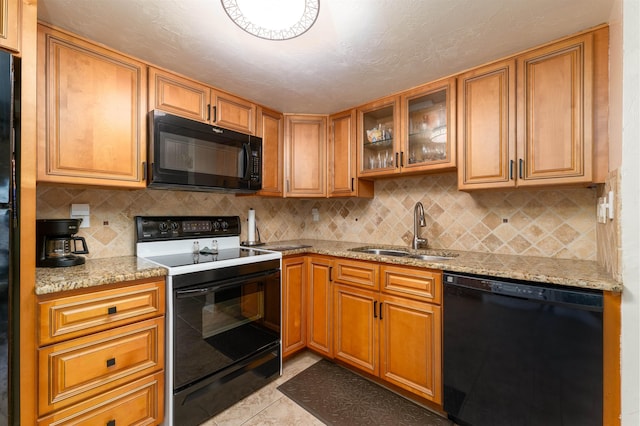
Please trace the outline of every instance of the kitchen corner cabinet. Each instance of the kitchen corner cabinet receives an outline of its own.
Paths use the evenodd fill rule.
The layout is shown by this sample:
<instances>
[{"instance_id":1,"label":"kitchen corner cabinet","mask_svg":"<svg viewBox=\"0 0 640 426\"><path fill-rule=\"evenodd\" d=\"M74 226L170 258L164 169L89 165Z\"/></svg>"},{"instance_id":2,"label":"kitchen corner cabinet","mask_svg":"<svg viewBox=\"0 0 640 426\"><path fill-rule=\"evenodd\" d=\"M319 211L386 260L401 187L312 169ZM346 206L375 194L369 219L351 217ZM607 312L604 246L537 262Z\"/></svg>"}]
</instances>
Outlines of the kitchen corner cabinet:
<instances>
[{"instance_id":1,"label":"kitchen corner cabinet","mask_svg":"<svg viewBox=\"0 0 640 426\"><path fill-rule=\"evenodd\" d=\"M22 2L21 0L0 0L0 47L16 52L19 52L20 48L19 43L20 39L19 35L20 33L21 11L20 7Z\"/></svg>"},{"instance_id":2,"label":"kitchen corner cabinet","mask_svg":"<svg viewBox=\"0 0 640 426\"><path fill-rule=\"evenodd\" d=\"M294 257L285 257L282 261L282 316L283 320L282 335L282 347L283 357L286 357L306 347L306 343L307 291L306 260L305 256L298 256Z\"/></svg>"},{"instance_id":3,"label":"kitchen corner cabinet","mask_svg":"<svg viewBox=\"0 0 640 426\"><path fill-rule=\"evenodd\" d=\"M37 309L39 326L38 343L38 425L63 424L158 424L162 422L164 410L164 338L165 288L164 281L148 279L126 283L54 294L39 297Z\"/></svg>"},{"instance_id":4,"label":"kitchen corner cabinet","mask_svg":"<svg viewBox=\"0 0 640 426\"><path fill-rule=\"evenodd\" d=\"M318 256L308 256L308 270L307 287L308 291L307 322L307 346L317 352L330 358L333 358L333 349L332 292L333 286L332 282L333 260L330 258Z\"/></svg>"},{"instance_id":5,"label":"kitchen corner cabinet","mask_svg":"<svg viewBox=\"0 0 640 426\"><path fill-rule=\"evenodd\" d=\"M459 156L458 185L461 190L571 184L588 184L594 181L594 168L599 168L599 162L608 160L593 155L594 151L599 152L598 146L609 142L596 127L598 139L594 141L594 122L602 122L606 108L595 104L608 103L606 98L596 98L602 85L602 75L595 72L607 58L605 43L594 44L594 39L607 31L602 29L553 43L524 53L513 58L464 73L458 77Z\"/></svg>"},{"instance_id":6,"label":"kitchen corner cabinet","mask_svg":"<svg viewBox=\"0 0 640 426\"><path fill-rule=\"evenodd\" d=\"M283 197L283 172L284 150L284 116L280 113L264 108L258 107L258 119L257 136L262 137L262 188L257 194L263 196L279 197Z\"/></svg>"},{"instance_id":7,"label":"kitchen corner cabinet","mask_svg":"<svg viewBox=\"0 0 640 426\"><path fill-rule=\"evenodd\" d=\"M146 101L147 73L145 64L110 50L40 24L38 28L38 61L37 84L38 99L37 178L39 182L67 183L113 187L145 188L146 136Z\"/></svg>"},{"instance_id":8,"label":"kitchen corner cabinet","mask_svg":"<svg viewBox=\"0 0 640 426\"><path fill-rule=\"evenodd\" d=\"M256 134L256 125L257 109L256 105L248 101L210 87L206 85L154 67L149 67L149 110L159 109L183 117L250 134Z\"/></svg>"},{"instance_id":9,"label":"kitchen corner cabinet","mask_svg":"<svg viewBox=\"0 0 640 426\"><path fill-rule=\"evenodd\" d=\"M327 184L326 139L327 117L318 115L285 115L285 197L323 198L327 196Z\"/></svg>"},{"instance_id":10,"label":"kitchen corner cabinet","mask_svg":"<svg viewBox=\"0 0 640 426\"><path fill-rule=\"evenodd\" d=\"M358 179L357 154L357 137L356 130L357 114L356 110L351 110L329 116L328 164L328 197L351 197L372 198L374 194L374 185L372 181Z\"/></svg>"}]
</instances>

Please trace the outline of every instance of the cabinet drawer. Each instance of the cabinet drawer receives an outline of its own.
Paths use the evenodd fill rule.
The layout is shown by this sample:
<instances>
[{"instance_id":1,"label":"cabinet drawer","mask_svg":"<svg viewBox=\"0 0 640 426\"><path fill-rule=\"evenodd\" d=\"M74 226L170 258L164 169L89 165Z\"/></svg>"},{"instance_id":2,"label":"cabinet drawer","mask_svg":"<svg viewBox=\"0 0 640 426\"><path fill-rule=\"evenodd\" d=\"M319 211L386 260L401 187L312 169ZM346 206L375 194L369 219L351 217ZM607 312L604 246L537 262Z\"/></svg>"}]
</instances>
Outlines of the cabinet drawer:
<instances>
[{"instance_id":1,"label":"cabinet drawer","mask_svg":"<svg viewBox=\"0 0 640 426\"><path fill-rule=\"evenodd\" d=\"M335 274L332 280L337 283L346 284L354 286L366 288L372 290L378 290L379 286L378 282L379 266L375 264L361 261L353 261L340 259L335 261Z\"/></svg>"},{"instance_id":2,"label":"cabinet drawer","mask_svg":"<svg viewBox=\"0 0 640 426\"><path fill-rule=\"evenodd\" d=\"M164 364L164 317L152 319L41 348L38 352L39 408L40 415L72 404L113 389L118 386L162 369Z\"/></svg>"},{"instance_id":3,"label":"cabinet drawer","mask_svg":"<svg viewBox=\"0 0 640 426\"><path fill-rule=\"evenodd\" d=\"M80 425L84 426L97 425L107 425L111 424L118 425L145 425L158 424L163 421L164 402L163 394L164 384L164 373L157 373L120 387L113 391L107 392L96 397L75 405L67 409L61 410L47 417L39 419L38 426L55 426Z\"/></svg>"},{"instance_id":4,"label":"cabinet drawer","mask_svg":"<svg viewBox=\"0 0 640 426\"><path fill-rule=\"evenodd\" d=\"M439 304L441 303L442 272L438 270L433 270L418 268L388 266L384 265L381 268L382 280L382 291L385 293L422 300Z\"/></svg>"},{"instance_id":5,"label":"cabinet drawer","mask_svg":"<svg viewBox=\"0 0 640 426\"><path fill-rule=\"evenodd\" d=\"M60 297L49 300L42 300L38 303L39 325L39 345L45 345L69 339L150 318L163 314L165 309L165 302L164 281L155 281L146 283L64 297Z\"/></svg>"}]
</instances>

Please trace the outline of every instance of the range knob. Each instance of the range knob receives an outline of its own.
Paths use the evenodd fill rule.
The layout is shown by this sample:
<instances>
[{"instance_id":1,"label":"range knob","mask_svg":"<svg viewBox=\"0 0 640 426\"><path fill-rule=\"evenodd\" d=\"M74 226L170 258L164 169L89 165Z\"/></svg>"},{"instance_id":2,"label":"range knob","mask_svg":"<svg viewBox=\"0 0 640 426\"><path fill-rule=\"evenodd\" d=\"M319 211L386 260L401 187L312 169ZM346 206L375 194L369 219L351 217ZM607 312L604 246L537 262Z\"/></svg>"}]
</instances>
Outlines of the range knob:
<instances>
[{"instance_id":1,"label":"range knob","mask_svg":"<svg viewBox=\"0 0 640 426\"><path fill-rule=\"evenodd\" d=\"M216 231L220 229L220 222L215 221L213 222L212 223L212 227L214 231Z\"/></svg>"},{"instance_id":2,"label":"range knob","mask_svg":"<svg viewBox=\"0 0 640 426\"><path fill-rule=\"evenodd\" d=\"M164 222L160 222L158 227L161 232L164 232L168 231L169 227L168 223Z\"/></svg>"},{"instance_id":3,"label":"range knob","mask_svg":"<svg viewBox=\"0 0 640 426\"><path fill-rule=\"evenodd\" d=\"M229 226L228 222L224 221L223 222L222 220L221 225L222 230L225 230L229 228Z\"/></svg>"},{"instance_id":4,"label":"range knob","mask_svg":"<svg viewBox=\"0 0 640 426\"><path fill-rule=\"evenodd\" d=\"M179 229L179 225L178 222L173 221L169 223L172 231L177 231Z\"/></svg>"}]
</instances>

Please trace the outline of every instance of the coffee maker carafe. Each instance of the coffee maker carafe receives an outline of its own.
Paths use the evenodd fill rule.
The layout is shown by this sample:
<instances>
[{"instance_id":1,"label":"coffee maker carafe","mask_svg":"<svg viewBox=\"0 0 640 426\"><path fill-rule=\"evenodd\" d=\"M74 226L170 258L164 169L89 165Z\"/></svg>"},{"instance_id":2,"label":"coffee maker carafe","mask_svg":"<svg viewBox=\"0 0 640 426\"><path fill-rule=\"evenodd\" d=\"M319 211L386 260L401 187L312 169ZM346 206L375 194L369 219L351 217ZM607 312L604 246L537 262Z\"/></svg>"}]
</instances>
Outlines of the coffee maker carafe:
<instances>
[{"instance_id":1,"label":"coffee maker carafe","mask_svg":"<svg viewBox=\"0 0 640 426\"><path fill-rule=\"evenodd\" d=\"M36 266L41 267L64 267L84 264L86 259L82 256L77 255L89 253L84 237L73 236L78 232L79 225L82 219L41 219L36 221Z\"/></svg>"}]
</instances>

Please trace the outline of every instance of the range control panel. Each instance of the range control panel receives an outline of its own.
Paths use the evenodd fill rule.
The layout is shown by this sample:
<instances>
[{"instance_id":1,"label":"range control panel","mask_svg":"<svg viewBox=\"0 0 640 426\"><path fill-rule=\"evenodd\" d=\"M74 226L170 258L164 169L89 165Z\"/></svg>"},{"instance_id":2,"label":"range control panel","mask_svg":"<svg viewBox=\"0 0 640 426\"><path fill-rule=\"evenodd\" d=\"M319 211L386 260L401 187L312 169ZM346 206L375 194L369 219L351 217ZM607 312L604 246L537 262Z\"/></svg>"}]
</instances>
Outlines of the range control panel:
<instances>
[{"instance_id":1,"label":"range control panel","mask_svg":"<svg viewBox=\"0 0 640 426\"><path fill-rule=\"evenodd\" d=\"M236 236L240 236L241 225L239 216L170 216L166 217L158 216L149 217L143 216L135 216L137 242L145 242L171 240L187 239L191 238Z\"/></svg>"}]
</instances>

